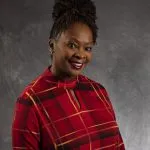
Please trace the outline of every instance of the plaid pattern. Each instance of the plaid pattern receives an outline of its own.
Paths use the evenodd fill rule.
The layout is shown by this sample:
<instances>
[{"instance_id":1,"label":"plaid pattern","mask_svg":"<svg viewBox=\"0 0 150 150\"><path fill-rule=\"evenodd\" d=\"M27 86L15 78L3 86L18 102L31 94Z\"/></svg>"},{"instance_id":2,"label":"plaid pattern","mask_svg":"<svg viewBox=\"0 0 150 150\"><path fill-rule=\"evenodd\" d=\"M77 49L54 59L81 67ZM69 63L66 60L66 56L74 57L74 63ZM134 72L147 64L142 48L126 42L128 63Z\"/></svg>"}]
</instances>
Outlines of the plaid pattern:
<instances>
[{"instance_id":1,"label":"plaid pattern","mask_svg":"<svg viewBox=\"0 0 150 150\"><path fill-rule=\"evenodd\" d=\"M58 79L52 75L51 71L49 70L50 66L44 71L44 73L27 86L23 92L21 93L16 102L14 118L12 126L12 140L13 150L80 150L124 150L125 148L119 130L118 126L116 122L115 115L110 101L107 93L104 87L100 84L82 75L80 75L75 79L63 81Z\"/></svg>"}]
</instances>

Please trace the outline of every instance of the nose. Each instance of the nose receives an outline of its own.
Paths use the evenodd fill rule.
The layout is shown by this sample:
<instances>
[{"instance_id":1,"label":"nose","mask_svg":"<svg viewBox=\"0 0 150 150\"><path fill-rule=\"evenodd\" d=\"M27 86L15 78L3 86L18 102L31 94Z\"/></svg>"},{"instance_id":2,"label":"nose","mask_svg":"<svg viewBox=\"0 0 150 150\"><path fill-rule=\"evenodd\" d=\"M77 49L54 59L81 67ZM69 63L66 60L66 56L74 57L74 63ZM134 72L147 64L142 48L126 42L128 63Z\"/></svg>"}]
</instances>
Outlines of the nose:
<instances>
[{"instance_id":1,"label":"nose","mask_svg":"<svg viewBox=\"0 0 150 150\"><path fill-rule=\"evenodd\" d=\"M81 50L76 51L75 56L76 58L81 59L85 59L86 58L86 54L85 54L84 50L80 49Z\"/></svg>"}]
</instances>

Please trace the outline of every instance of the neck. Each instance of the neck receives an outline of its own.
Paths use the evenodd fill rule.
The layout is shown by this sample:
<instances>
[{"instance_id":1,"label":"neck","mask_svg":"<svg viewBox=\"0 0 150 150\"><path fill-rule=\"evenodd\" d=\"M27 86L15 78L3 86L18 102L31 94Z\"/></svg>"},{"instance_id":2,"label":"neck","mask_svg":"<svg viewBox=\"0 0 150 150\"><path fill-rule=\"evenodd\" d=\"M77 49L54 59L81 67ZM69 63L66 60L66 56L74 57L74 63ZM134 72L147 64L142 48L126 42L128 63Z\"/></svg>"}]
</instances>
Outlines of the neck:
<instances>
[{"instance_id":1,"label":"neck","mask_svg":"<svg viewBox=\"0 0 150 150\"><path fill-rule=\"evenodd\" d=\"M57 77L57 79L61 80L65 80L63 81L67 80L67 81L75 79L75 76L70 76L66 73L61 71L57 71L57 69L52 65L50 68L51 71L53 75Z\"/></svg>"}]
</instances>

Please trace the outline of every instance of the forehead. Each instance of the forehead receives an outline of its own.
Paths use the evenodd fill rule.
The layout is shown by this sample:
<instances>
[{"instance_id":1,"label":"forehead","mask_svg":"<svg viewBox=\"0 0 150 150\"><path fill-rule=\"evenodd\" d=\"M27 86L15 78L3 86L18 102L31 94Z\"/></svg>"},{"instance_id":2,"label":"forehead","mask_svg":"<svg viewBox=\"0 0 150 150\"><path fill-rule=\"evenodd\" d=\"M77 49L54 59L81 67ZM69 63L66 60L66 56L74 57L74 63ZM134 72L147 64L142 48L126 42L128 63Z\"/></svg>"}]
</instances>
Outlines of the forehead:
<instances>
[{"instance_id":1,"label":"forehead","mask_svg":"<svg viewBox=\"0 0 150 150\"><path fill-rule=\"evenodd\" d=\"M91 30L86 24L80 23L75 23L73 24L66 30L61 34L60 39L65 40L75 39L80 42L83 43L93 43L93 35Z\"/></svg>"}]
</instances>

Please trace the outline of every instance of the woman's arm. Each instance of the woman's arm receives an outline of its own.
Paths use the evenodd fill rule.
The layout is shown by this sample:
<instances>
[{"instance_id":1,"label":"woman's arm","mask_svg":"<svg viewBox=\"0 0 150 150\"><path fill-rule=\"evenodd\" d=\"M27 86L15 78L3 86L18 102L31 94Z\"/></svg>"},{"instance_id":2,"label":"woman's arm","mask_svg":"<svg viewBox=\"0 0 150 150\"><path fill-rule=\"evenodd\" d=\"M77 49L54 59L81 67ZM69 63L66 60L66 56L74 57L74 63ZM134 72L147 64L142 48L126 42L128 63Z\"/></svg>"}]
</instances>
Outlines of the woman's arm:
<instances>
[{"instance_id":1,"label":"woman's arm","mask_svg":"<svg viewBox=\"0 0 150 150\"><path fill-rule=\"evenodd\" d=\"M32 105L28 99L25 99L20 97L17 101L15 107L14 113L14 117L12 125L12 142L13 150L39 150L40 135L39 130L39 122L37 117L35 113Z\"/></svg>"},{"instance_id":2,"label":"woman's arm","mask_svg":"<svg viewBox=\"0 0 150 150\"><path fill-rule=\"evenodd\" d=\"M111 102L108 94L105 88L103 86L103 88L102 92L104 96L106 99L106 100L109 104L111 108L111 111L115 120L116 120L117 122L116 117L113 106ZM124 143L120 132L120 130L118 134L117 147L118 149L116 150L125 150L125 148Z\"/></svg>"}]
</instances>

